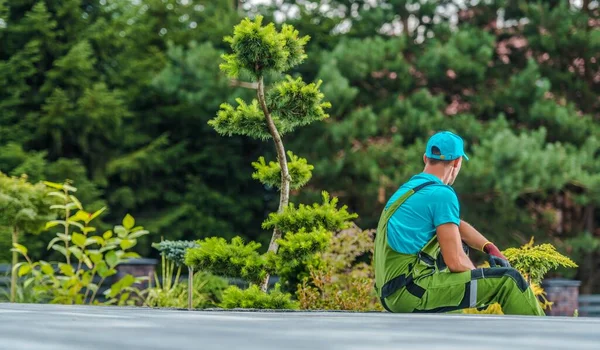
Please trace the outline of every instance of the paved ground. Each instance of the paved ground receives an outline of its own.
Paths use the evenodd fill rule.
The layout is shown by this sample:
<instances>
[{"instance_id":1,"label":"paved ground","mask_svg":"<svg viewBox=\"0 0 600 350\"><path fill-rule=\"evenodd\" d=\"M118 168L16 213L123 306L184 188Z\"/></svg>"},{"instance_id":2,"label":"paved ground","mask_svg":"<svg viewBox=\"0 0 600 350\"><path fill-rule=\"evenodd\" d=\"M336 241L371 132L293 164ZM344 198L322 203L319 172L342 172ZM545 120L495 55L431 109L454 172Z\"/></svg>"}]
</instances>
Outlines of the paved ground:
<instances>
[{"instance_id":1,"label":"paved ground","mask_svg":"<svg viewBox=\"0 0 600 350\"><path fill-rule=\"evenodd\" d=\"M131 308L9 304L0 304L0 349L23 350L104 350L120 349L169 350L238 350L293 349L326 350L449 349L512 349L540 350L545 349L600 349L600 319L548 317L544 318L452 315L407 315L372 313L229 312L219 311L212 312L163 310Z\"/></svg>"}]
</instances>

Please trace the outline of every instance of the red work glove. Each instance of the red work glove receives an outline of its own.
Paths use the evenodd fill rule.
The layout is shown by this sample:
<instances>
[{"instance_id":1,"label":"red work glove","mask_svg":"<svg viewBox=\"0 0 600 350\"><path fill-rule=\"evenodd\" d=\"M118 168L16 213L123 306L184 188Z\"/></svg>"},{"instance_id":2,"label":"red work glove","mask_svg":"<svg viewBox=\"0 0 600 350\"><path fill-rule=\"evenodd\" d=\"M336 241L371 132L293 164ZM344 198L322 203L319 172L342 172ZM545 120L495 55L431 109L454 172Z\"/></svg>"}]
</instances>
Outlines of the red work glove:
<instances>
[{"instance_id":1,"label":"red work glove","mask_svg":"<svg viewBox=\"0 0 600 350\"><path fill-rule=\"evenodd\" d=\"M489 242L485 244L483 248L483 251L490 255L498 257L504 260L508 261L508 260L499 250L493 243Z\"/></svg>"}]
</instances>

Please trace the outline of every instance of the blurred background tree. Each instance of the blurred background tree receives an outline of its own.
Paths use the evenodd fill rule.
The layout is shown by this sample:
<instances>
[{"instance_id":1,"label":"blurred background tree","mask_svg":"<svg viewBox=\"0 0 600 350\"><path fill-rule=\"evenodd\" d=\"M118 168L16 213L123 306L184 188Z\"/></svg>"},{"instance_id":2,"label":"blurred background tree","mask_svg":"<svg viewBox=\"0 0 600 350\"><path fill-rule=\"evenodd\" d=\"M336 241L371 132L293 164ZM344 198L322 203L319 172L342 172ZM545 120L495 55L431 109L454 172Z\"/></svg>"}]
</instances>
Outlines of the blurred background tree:
<instances>
[{"instance_id":1,"label":"blurred background tree","mask_svg":"<svg viewBox=\"0 0 600 350\"><path fill-rule=\"evenodd\" d=\"M104 220L111 223L129 211L155 235L138 244L141 255L155 254L149 244L162 236L169 240L238 235L267 244L271 233L260 229L260 222L277 207L278 193L246 176L253 170L249 162L264 154L274 158L270 147L247 138L221 138L206 123L216 115L219 103L254 92L240 87L234 89L216 63L226 47L223 38L242 17L260 13L280 27L283 20L311 38L307 47L308 60L291 73L301 73L306 81L324 80L321 90L332 104L329 121L308 126L286 141L290 147L312 161L315 167L310 184L291 201L315 202L323 189L359 215L358 226L372 229L386 200L407 177L421 170L424 145L430 134L441 129L455 130L465 138L470 157L455 185L465 218L504 247L523 245L533 235L538 243L549 242L576 259L583 292L600 292L600 282L594 282L594 271L600 267L600 246L587 244L600 238L600 67L600 7L598 1L454 0L265 0L227 1L151 0L140 2L121 0L82 1L0 0L0 171L17 176L26 173L31 181L72 179L96 210L106 203L111 209Z\"/></svg>"}]
</instances>

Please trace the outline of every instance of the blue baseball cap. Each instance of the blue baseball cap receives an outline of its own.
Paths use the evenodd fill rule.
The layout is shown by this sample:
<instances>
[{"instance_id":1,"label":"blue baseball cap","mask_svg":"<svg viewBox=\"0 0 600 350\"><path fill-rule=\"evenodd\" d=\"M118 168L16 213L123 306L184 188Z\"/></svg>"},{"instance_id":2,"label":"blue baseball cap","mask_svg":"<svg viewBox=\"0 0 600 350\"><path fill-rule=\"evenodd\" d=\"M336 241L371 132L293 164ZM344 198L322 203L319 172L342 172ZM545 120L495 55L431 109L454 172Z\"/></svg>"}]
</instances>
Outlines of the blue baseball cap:
<instances>
[{"instance_id":1,"label":"blue baseball cap","mask_svg":"<svg viewBox=\"0 0 600 350\"><path fill-rule=\"evenodd\" d=\"M428 158L442 160L454 160L463 157L466 161L470 160L464 151L464 142L461 137L449 131L443 131L432 135L428 141L425 154ZM436 146L440 154L434 154L433 150Z\"/></svg>"}]
</instances>

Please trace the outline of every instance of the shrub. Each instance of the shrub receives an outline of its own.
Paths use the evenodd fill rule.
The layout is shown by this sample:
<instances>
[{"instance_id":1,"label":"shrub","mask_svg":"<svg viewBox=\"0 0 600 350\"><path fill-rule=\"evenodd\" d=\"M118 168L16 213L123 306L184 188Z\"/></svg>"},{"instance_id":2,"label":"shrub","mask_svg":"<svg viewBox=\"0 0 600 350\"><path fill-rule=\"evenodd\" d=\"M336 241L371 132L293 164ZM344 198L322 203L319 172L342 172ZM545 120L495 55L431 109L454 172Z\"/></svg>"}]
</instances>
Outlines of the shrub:
<instances>
[{"instance_id":1,"label":"shrub","mask_svg":"<svg viewBox=\"0 0 600 350\"><path fill-rule=\"evenodd\" d=\"M104 282L117 273L116 266L130 258L140 258L137 253L130 251L137 243L138 238L149 233L140 226L135 226L135 220L130 214L126 215L121 224L100 235L95 235L96 227L90 225L94 219L101 215L105 208L89 214L74 194L77 189L71 185L46 182L46 185L57 190L48 194L61 200L63 204L53 205L51 209L59 211L64 219L48 221L45 229L61 226L62 230L50 242L47 249L52 249L60 253L66 261L53 264L42 260L35 262L31 260L25 246L15 243L13 249L27 260L16 265L13 270L21 277L25 277L24 287L33 285L36 293L42 300L52 303L69 304L79 304L130 305L142 303L143 294L136 286L148 277L135 278L127 273L120 279L111 284L104 294L107 300L101 303L96 297Z\"/></svg>"},{"instance_id":2,"label":"shrub","mask_svg":"<svg viewBox=\"0 0 600 350\"><path fill-rule=\"evenodd\" d=\"M533 236L528 243L519 248L509 248L502 252L510 262L511 266L518 270L527 280L531 287L541 306L545 310L552 307L552 303L546 297L546 293L540 285L546 273L551 269L561 267L569 267L574 268L578 266L569 258L557 252L554 246L548 243L535 246ZM463 310L464 313L471 314L503 314L501 307L497 302L485 308L477 309L473 308ZM487 262L479 267L490 267Z\"/></svg>"},{"instance_id":3,"label":"shrub","mask_svg":"<svg viewBox=\"0 0 600 350\"><path fill-rule=\"evenodd\" d=\"M45 221L56 218L49 208L54 203L51 197L47 196L48 191L48 187L42 183L32 184L27 181L27 176L15 177L10 177L0 172L0 242L9 240L5 238L5 235L10 237L10 248L19 244L19 237L24 233L39 233L43 230ZM13 271L11 277L10 300L16 301L17 285L17 273ZM18 262L18 252L13 250L12 253L12 265L14 269Z\"/></svg>"},{"instance_id":4,"label":"shrub","mask_svg":"<svg viewBox=\"0 0 600 350\"><path fill-rule=\"evenodd\" d=\"M181 273L181 269L185 262L185 253L190 248L194 248L199 246L197 242L189 241L160 241L162 242L153 244L153 247L160 251L161 256L162 278L162 285L156 273L155 274L155 280L156 286L148 289L148 293L145 304L151 307L171 307L182 308L187 306L187 309L213 307L219 304L222 299L222 292L227 288L228 284L226 280L217 276L204 272L195 275L190 268L188 277L187 286L179 279ZM177 267L177 273L173 280L174 268ZM192 297L189 299L189 291L192 291Z\"/></svg>"},{"instance_id":5,"label":"shrub","mask_svg":"<svg viewBox=\"0 0 600 350\"><path fill-rule=\"evenodd\" d=\"M193 291L192 308L198 309L216 307L223 301L223 292L228 288L228 281L222 278L205 272L194 274L192 289ZM169 288L162 287L158 281L156 287L149 288L145 302L145 305L152 307L161 307L184 308L188 307L188 290L186 281L179 281Z\"/></svg>"},{"instance_id":6,"label":"shrub","mask_svg":"<svg viewBox=\"0 0 600 350\"><path fill-rule=\"evenodd\" d=\"M279 285L277 284L274 289L265 294L257 285L252 285L246 289L241 289L236 286L231 286L223 292L223 300L220 306L225 309L240 308L265 309L297 309L298 305L297 302L293 301L291 294L282 292Z\"/></svg>"},{"instance_id":7,"label":"shrub","mask_svg":"<svg viewBox=\"0 0 600 350\"><path fill-rule=\"evenodd\" d=\"M537 284L541 283L544 276L549 270L561 267L569 267L574 268L579 267L571 259L557 252L554 246L547 243L535 246L533 236L529 242L520 248L509 248L503 253L507 258L513 267L521 272L528 282Z\"/></svg>"},{"instance_id":8,"label":"shrub","mask_svg":"<svg viewBox=\"0 0 600 350\"><path fill-rule=\"evenodd\" d=\"M374 270L373 265L360 260L364 257L368 259L368 255L373 252L373 238L374 230L362 230L355 225L336 234L328 247L324 252L320 253L318 263L309 266L309 276L305 277L296 292L301 309L350 310L356 311L383 310L373 288Z\"/></svg>"}]
</instances>

